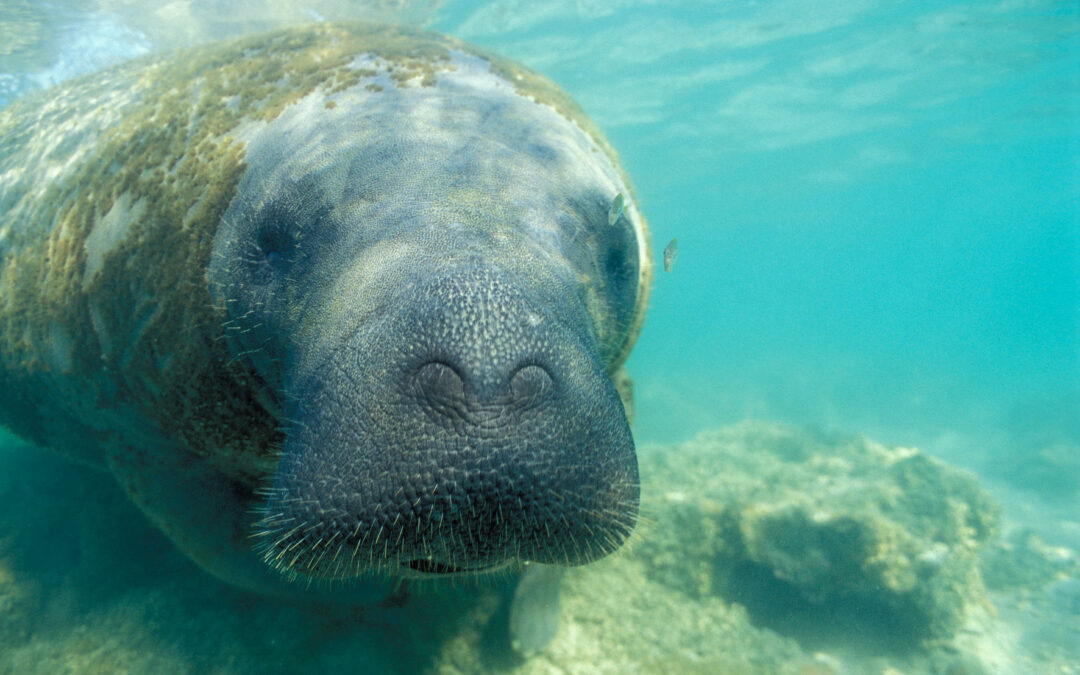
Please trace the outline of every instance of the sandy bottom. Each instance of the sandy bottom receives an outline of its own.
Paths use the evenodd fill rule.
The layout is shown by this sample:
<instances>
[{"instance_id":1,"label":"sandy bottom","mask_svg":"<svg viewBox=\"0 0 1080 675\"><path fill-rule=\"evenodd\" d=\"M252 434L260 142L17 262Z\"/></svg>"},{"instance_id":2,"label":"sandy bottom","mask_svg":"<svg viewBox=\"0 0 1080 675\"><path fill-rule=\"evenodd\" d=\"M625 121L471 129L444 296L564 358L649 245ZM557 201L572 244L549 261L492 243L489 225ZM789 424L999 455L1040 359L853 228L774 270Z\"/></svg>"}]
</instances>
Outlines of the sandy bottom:
<instances>
[{"instance_id":1,"label":"sandy bottom","mask_svg":"<svg viewBox=\"0 0 1080 675\"><path fill-rule=\"evenodd\" d=\"M526 660L510 652L505 634L509 580L439 589L408 589L407 600L364 609L288 605L230 589L194 566L144 520L107 475L26 446L7 445L0 453L0 673L319 673L323 672L692 673L890 674L1080 673L1080 583L1075 542L1080 540L1080 524L1021 492L1004 494L1004 516L992 537L931 545L915 572L945 569L954 548L976 561L942 597L915 592L901 583L882 589L880 606L873 591L832 572L799 585L807 563L782 539L754 545L750 522L792 494L764 492L775 479L749 491L737 470L753 458L757 470L797 477L819 465L835 441L774 425L750 425L705 434L683 445L640 448L644 485L641 528L628 549L598 564L568 571L563 587L559 633L548 649ZM842 519L875 527L882 517L912 531L919 529L881 506L873 518L845 512ZM827 566L846 554L818 546L806 558ZM787 444L771 469L760 463L781 435ZM960 622L956 628L922 628L935 624L938 609ZM1050 533L1024 527L1016 515L1028 522L1054 522ZM863 477L866 490L892 490L885 482ZM836 457L863 448L846 437ZM812 523L831 523L817 504ZM877 452L886 468L898 455ZM838 468L825 463L822 475L836 477ZM852 461L845 470L854 478L859 461ZM754 444L773 439L764 451ZM871 605L878 614L859 614Z\"/></svg>"}]
</instances>

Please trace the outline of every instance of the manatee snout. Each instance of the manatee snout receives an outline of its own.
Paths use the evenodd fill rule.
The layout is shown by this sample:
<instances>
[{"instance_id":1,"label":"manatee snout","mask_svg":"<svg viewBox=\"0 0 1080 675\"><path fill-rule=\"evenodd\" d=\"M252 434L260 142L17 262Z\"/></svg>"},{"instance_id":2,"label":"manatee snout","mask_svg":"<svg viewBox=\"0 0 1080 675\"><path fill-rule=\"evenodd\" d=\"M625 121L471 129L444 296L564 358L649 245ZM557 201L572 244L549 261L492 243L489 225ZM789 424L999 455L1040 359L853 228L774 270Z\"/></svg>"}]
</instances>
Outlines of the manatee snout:
<instances>
[{"instance_id":1,"label":"manatee snout","mask_svg":"<svg viewBox=\"0 0 1080 675\"><path fill-rule=\"evenodd\" d=\"M285 448L261 523L265 561L284 572L319 578L347 578L374 571L415 576L478 573L521 561L575 565L595 560L617 549L634 527L639 493L634 445L620 398L598 359L596 342L574 302L552 303L536 298L503 270L473 266L441 272L405 291L379 321L365 323L294 384Z\"/></svg>"}]
</instances>

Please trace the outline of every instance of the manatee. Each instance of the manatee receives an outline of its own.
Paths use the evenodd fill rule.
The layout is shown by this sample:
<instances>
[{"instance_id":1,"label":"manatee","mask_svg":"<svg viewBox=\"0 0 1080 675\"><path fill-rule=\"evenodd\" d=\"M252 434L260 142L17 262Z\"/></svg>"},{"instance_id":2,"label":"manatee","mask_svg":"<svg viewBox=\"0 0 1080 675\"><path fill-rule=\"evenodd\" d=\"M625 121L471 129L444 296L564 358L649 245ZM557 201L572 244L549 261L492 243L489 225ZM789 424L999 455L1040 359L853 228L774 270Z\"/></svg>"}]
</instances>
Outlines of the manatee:
<instances>
[{"instance_id":1,"label":"manatee","mask_svg":"<svg viewBox=\"0 0 1080 675\"><path fill-rule=\"evenodd\" d=\"M451 37L396 27L319 24L133 61L22 100L0 114L0 423L27 440L110 472L150 520L199 565L227 582L262 593L374 603L410 579L440 580L528 571L514 621L534 631L514 639L534 650L552 634L552 589L562 575L550 569L586 564L618 550L636 524L640 480L629 422L630 382L622 366L642 325L653 273L647 226L614 150L577 105L550 80Z\"/></svg>"}]
</instances>

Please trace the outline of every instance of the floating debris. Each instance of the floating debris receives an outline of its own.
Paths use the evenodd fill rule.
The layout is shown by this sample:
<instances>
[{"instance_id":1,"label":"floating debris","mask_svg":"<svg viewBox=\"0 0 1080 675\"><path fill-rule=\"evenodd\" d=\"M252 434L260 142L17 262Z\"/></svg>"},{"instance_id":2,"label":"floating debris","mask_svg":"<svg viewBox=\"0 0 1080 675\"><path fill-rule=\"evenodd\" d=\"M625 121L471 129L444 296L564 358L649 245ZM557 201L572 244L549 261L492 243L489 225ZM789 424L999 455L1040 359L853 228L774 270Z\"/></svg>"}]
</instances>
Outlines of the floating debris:
<instances>
[{"instance_id":1,"label":"floating debris","mask_svg":"<svg viewBox=\"0 0 1080 675\"><path fill-rule=\"evenodd\" d=\"M609 226L613 226L623 215L625 207L625 201L622 193L618 193L614 199L609 209L608 218L608 222Z\"/></svg>"},{"instance_id":2,"label":"floating debris","mask_svg":"<svg viewBox=\"0 0 1080 675\"><path fill-rule=\"evenodd\" d=\"M663 252L663 263L664 271L670 273L677 256L678 252L677 238L673 238L666 246Z\"/></svg>"}]
</instances>

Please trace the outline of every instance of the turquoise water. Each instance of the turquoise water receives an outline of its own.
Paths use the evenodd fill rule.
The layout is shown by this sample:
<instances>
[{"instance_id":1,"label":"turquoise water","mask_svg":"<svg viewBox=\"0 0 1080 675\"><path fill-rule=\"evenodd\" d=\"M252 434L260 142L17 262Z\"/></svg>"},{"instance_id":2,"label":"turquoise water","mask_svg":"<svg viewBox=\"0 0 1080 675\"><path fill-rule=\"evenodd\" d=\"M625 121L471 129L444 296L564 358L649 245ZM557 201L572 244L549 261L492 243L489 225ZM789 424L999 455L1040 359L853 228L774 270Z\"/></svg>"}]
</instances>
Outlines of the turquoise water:
<instances>
[{"instance_id":1,"label":"turquoise water","mask_svg":"<svg viewBox=\"0 0 1080 675\"><path fill-rule=\"evenodd\" d=\"M675 236L680 250L671 274L659 270L645 329L629 364L637 397L636 439L642 445L683 441L702 431L753 417L866 434L887 444L910 444L978 472L1018 526L1044 528L1051 544L1080 548L1080 224L1080 3L1043 0L988 2L777 1L743 2L612 0L468 2L452 1L377 11L376 16L401 16L501 52L547 74L576 98L618 149L652 229L655 256ZM0 103L61 79L144 51L307 19L371 16L354 3L328 2L212 14L195 1L180 18L119 2L106 13L85 1L37 15L42 39L0 55ZM0 11L0 22L22 16L17 3Z\"/></svg>"}]
</instances>

